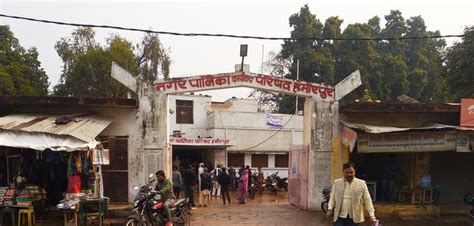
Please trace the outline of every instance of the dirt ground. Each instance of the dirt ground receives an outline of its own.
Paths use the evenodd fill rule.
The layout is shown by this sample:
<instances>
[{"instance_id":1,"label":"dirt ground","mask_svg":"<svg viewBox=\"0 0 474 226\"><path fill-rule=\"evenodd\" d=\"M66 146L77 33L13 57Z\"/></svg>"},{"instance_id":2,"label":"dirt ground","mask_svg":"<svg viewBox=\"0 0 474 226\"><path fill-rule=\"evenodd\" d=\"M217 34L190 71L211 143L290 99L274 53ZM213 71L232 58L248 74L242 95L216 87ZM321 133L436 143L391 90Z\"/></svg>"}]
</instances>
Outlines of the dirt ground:
<instances>
[{"instance_id":1,"label":"dirt ground","mask_svg":"<svg viewBox=\"0 0 474 226\"><path fill-rule=\"evenodd\" d=\"M237 204L235 193L231 193L231 206L227 205L223 205L222 199L212 198L209 206L198 208L192 211L191 226L245 225L254 226L266 225L317 226L330 226L331 224L327 222L325 215L321 212L311 212L302 210L290 204L287 200L287 193L281 191L277 196L270 194L266 194L262 197L257 197L253 200L248 200L247 204ZM467 219L462 218L436 219L417 221L402 221L398 219L386 219L382 218L379 225L386 226L393 226L397 225L410 226L457 226L470 225Z\"/></svg>"}]
</instances>

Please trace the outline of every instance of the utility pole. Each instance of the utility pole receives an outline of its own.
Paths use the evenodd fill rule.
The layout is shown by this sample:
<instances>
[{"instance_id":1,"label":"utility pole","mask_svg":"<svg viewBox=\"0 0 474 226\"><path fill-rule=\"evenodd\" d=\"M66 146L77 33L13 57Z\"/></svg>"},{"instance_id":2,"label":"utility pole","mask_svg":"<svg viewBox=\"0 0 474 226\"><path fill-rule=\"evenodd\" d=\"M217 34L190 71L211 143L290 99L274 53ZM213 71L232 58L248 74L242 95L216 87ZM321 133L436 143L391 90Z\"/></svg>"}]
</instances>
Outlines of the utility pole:
<instances>
[{"instance_id":1,"label":"utility pole","mask_svg":"<svg viewBox=\"0 0 474 226\"><path fill-rule=\"evenodd\" d=\"M295 111L295 115L298 115L298 96L296 96ZM300 80L299 79L299 58L297 61L297 68L296 81Z\"/></svg>"}]
</instances>

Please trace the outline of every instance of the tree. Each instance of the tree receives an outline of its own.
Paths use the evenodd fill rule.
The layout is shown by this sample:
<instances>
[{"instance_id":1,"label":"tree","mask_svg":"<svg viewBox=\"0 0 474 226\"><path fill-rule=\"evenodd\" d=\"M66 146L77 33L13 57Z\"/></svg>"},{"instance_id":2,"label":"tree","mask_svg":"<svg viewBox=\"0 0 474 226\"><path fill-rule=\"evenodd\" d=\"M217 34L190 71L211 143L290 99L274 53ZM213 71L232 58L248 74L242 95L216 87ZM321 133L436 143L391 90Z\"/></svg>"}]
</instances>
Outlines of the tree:
<instances>
[{"instance_id":1,"label":"tree","mask_svg":"<svg viewBox=\"0 0 474 226\"><path fill-rule=\"evenodd\" d=\"M38 59L38 50L34 47L26 50L20 45L18 40L10 30L9 26L0 26L0 95L25 95L29 96L44 95L48 95L48 78Z\"/></svg>"},{"instance_id":2,"label":"tree","mask_svg":"<svg viewBox=\"0 0 474 226\"><path fill-rule=\"evenodd\" d=\"M454 101L460 101L461 98L474 98L474 88L473 84L474 78L474 65L471 60L474 59L474 26L464 29L464 36L461 41L448 48L444 56L446 73L445 73L444 77L447 88L447 95L449 100Z\"/></svg>"},{"instance_id":3,"label":"tree","mask_svg":"<svg viewBox=\"0 0 474 226\"><path fill-rule=\"evenodd\" d=\"M151 83L161 75L167 79L169 72L170 58L167 51L164 50L157 36L149 34L145 35L141 43L135 46L130 42L118 35L112 35L108 38L105 46L101 46L95 39L95 32L90 28L78 28L73 32L71 37L66 38L62 38L57 42L55 47L58 54L63 60L63 71L60 82L54 89L54 94L62 96L89 96L112 97L124 97L128 89L110 77L111 64L112 60L131 73L135 78L142 74L142 79L146 82Z\"/></svg>"},{"instance_id":4,"label":"tree","mask_svg":"<svg viewBox=\"0 0 474 226\"><path fill-rule=\"evenodd\" d=\"M404 19L401 12L393 9L385 18L386 22L382 28L380 18L374 17L365 23L348 24L344 30L341 29L342 19L335 17L329 17L323 25L311 11L306 4L299 12L289 17L292 38L310 37L355 39L353 40L331 40L311 39L285 41L278 56L280 61L287 60L291 62L288 72L284 77L292 79L296 79L296 61L300 61L300 79L304 81L323 83L333 86L355 70L360 70L362 77L363 84L343 99L342 102L364 99L370 99L374 101L395 101L398 96L406 94L422 102L436 102L444 100L444 83L439 79L443 72L441 53L445 45L444 39L402 39L408 37L420 37L434 35L439 35L439 31L427 31L424 21L420 16ZM277 99L276 107L280 113L293 113L295 106L295 97L289 96L284 96ZM388 37L396 39L380 40L374 39L381 37ZM268 101L275 101L274 97Z\"/></svg>"}]
</instances>

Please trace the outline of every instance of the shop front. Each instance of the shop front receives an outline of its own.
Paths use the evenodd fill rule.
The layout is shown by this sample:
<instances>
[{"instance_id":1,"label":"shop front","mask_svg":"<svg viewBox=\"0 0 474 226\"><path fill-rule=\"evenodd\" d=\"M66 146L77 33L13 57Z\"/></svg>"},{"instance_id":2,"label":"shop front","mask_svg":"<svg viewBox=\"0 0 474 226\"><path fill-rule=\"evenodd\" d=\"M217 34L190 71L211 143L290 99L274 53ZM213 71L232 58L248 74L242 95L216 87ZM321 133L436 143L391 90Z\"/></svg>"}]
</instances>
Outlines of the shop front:
<instances>
[{"instance_id":1,"label":"shop front","mask_svg":"<svg viewBox=\"0 0 474 226\"><path fill-rule=\"evenodd\" d=\"M45 211L54 208L69 210L73 209L78 210L76 214L85 214L86 206L80 211L79 205L85 205L90 202L103 204L106 200L103 195L103 189L101 177L101 164L108 163L108 151L103 149L101 144L94 138L113 121L103 117L70 115L66 116L50 115L12 114L0 118L0 171L0 205L2 213L8 212L12 215L12 219L2 219L2 223L18 219L16 214L24 213L29 216L45 217Z\"/></svg>"},{"instance_id":2,"label":"shop front","mask_svg":"<svg viewBox=\"0 0 474 226\"><path fill-rule=\"evenodd\" d=\"M355 162L358 176L367 182L372 198L376 202L423 204L430 204L434 202L460 202L464 194L474 187L474 177L468 173L474 171L474 166L470 163L474 158L474 153L472 149L472 139L474 132L468 128L437 124L433 124L425 126L412 128L403 128L362 124L343 122L342 136L349 151L349 160Z\"/></svg>"}]
</instances>

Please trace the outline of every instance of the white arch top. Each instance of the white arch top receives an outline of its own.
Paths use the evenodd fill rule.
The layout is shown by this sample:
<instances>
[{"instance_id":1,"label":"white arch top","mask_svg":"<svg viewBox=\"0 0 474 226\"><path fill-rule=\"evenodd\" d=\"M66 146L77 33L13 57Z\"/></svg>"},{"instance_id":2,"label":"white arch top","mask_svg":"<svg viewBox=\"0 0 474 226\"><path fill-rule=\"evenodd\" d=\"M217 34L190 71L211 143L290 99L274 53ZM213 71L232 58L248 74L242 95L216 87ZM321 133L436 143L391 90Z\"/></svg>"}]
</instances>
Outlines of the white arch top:
<instances>
[{"instance_id":1,"label":"white arch top","mask_svg":"<svg viewBox=\"0 0 474 226\"><path fill-rule=\"evenodd\" d=\"M171 79L167 80L157 80L154 84L155 89L158 93L173 94L211 90L239 87L247 87L262 90L282 93L299 96L310 97L315 97L317 100L330 101L334 100L335 96L335 88L328 86L324 86L316 83L302 82L266 75L253 73L239 72L233 73L226 73L210 75L204 75Z\"/></svg>"}]
</instances>

